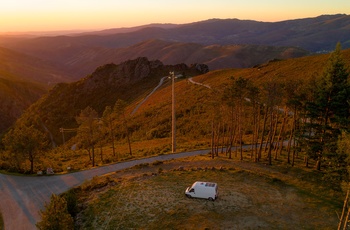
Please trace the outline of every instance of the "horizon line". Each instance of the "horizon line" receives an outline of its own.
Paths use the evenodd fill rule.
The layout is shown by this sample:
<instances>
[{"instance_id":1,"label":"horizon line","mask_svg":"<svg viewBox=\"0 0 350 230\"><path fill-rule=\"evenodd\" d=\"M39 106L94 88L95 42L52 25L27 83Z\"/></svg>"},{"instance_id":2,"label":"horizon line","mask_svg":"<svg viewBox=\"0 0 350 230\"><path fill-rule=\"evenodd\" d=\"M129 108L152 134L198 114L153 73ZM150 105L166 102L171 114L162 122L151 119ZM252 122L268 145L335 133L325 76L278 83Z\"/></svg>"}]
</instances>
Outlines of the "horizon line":
<instances>
[{"instance_id":1,"label":"horizon line","mask_svg":"<svg viewBox=\"0 0 350 230\"><path fill-rule=\"evenodd\" d=\"M270 23L275 23L287 21L299 20L303 19L316 18L324 16L334 16L338 15L349 16L348 14L342 13L338 13L334 14L323 14L316 16L288 19L272 21L266 21L251 19L229 18L210 18L202 20L190 22L182 23L175 23L167 22L163 23L159 22L155 22L146 24L142 24L131 26L127 26L103 28L79 29L67 29L45 30L38 30L16 31L0 31L0 36L35 36L33 37L40 36L53 36L72 35L82 33L89 33L106 31L110 30L135 29L139 27L145 27L155 25L171 25L178 26L190 24L203 22L213 20L233 20L248 21L252 21Z\"/></svg>"}]
</instances>

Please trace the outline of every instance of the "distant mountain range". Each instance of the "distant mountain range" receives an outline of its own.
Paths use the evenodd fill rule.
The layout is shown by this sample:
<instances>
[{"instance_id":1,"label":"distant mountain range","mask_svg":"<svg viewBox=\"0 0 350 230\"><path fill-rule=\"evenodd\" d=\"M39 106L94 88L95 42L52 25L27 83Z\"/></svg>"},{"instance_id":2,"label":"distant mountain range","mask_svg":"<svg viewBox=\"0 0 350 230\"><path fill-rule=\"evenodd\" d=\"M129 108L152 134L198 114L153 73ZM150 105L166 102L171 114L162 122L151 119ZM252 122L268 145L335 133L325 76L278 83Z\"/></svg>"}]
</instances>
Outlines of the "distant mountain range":
<instances>
[{"instance_id":1,"label":"distant mountain range","mask_svg":"<svg viewBox=\"0 0 350 230\"><path fill-rule=\"evenodd\" d=\"M187 63L206 63L211 70L223 68L244 67L250 67L274 59L298 57L307 55L311 52L327 52L333 50L337 42L341 42L344 49L350 47L350 15L325 15L319 17L284 21L275 23L233 19L216 19L180 25L168 24L154 24L130 28L111 29L102 31L64 36L10 39L0 38L0 46L38 58L55 66L66 74L72 80L80 79L90 73L99 66L108 63L118 63L141 56L151 59L158 59L166 64Z\"/></svg>"}]
</instances>

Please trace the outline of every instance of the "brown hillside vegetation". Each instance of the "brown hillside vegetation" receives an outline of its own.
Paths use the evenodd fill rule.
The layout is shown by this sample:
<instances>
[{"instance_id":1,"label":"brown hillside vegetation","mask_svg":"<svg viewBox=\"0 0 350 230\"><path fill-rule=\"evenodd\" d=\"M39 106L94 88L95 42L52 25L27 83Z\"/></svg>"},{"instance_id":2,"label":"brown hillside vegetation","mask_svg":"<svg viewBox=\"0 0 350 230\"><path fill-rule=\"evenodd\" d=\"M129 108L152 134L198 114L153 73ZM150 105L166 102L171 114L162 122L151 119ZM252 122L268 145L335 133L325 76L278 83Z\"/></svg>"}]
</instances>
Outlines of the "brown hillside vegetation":
<instances>
[{"instance_id":1,"label":"brown hillside vegetation","mask_svg":"<svg viewBox=\"0 0 350 230\"><path fill-rule=\"evenodd\" d=\"M212 108L211 101L220 100L214 97L229 83L231 77L243 77L251 80L259 86L267 82L286 82L293 79L306 82L314 76L319 77L322 73L329 54L284 60L275 60L265 64L259 65L253 68L239 69L227 69L212 71L206 74L195 77L194 80L212 87L212 89L190 83L186 80L177 82L175 88L178 137L188 141L198 137L210 135L211 129L211 119L210 115ZM142 125L137 125L138 128L135 133L138 139L143 135L152 131L158 137L169 137L171 128L170 126L171 112L171 91L170 86L161 89L154 93L140 108L133 118L134 124L144 124ZM350 49L343 51L343 58L350 67ZM181 146L181 140L178 145Z\"/></svg>"},{"instance_id":2,"label":"brown hillside vegetation","mask_svg":"<svg viewBox=\"0 0 350 230\"><path fill-rule=\"evenodd\" d=\"M23 115L22 120L33 120L38 119L42 121L52 134L55 142L62 143L61 133L59 133L59 128L77 128L76 118L82 110L89 106L98 112L99 116L101 116L106 106L113 106L118 99L125 100L128 104L145 97L159 82L162 77L169 75L169 71L176 71L192 76L202 73L194 66L190 67L184 64L172 66L164 65L159 60L149 61L147 58L141 57L133 60L129 60L117 65L112 63L99 67L90 75L85 78L73 83L61 83L56 85L48 94L43 97L36 103Z\"/></svg>"},{"instance_id":3,"label":"brown hillside vegetation","mask_svg":"<svg viewBox=\"0 0 350 230\"><path fill-rule=\"evenodd\" d=\"M323 73L325 65L330 54L323 54L285 60L273 60L267 63L255 66L254 68L238 69L227 69L223 70L213 71L205 75L200 76L195 79L200 82L201 82L215 86L218 86L225 83L225 79L229 76L239 77L239 76L250 79L259 84L268 81L282 81L294 79L304 80L308 80L312 77L319 77ZM343 58L346 64L350 67L350 49L347 49L342 52Z\"/></svg>"},{"instance_id":4,"label":"brown hillside vegetation","mask_svg":"<svg viewBox=\"0 0 350 230\"><path fill-rule=\"evenodd\" d=\"M104 87L93 90L84 91L84 85L89 84L88 79L96 79L99 74L92 74L94 76L70 85L59 86L48 95L33 106L21 119L28 121L39 117L50 131L57 143L62 143L62 135L59 131L59 127L70 128L77 128L75 118L81 110L90 105L101 114L106 105L112 106L119 97L127 101L129 105L126 109L128 113L127 121L134 155L130 156L122 126L117 126L116 140L115 140L117 156L112 156L111 143L107 138L102 141L103 153L95 162L99 165L116 161L167 153L171 151L171 91L170 82L166 81L163 86L148 98L134 115L129 115L140 101L157 85L159 80L163 75L156 75L138 83L130 88L120 88L111 86L108 90ZM204 83L211 86L211 89L190 83L186 78L180 78L176 80L175 88L176 100L177 132L177 151L183 151L210 147L212 115L218 112L218 108L215 104L224 86L230 83L230 76L239 77L247 77L259 85L265 82L284 81L291 79L307 80L314 76L320 76L329 55L318 55L309 57L270 62L253 68L245 69L229 69L211 72L193 78L195 81ZM73 153L63 153L52 155L46 155L45 159L37 165L37 169L49 165L57 171L65 171L68 166L78 170L90 166L91 159L85 150L81 150ZM345 61L350 64L350 50L344 50L343 55ZM248 126L248 132L243 138L243 142L249 144L251 140ZM76 133L65 134L66 141ZM79 140L72 139L71 145L79 143ZM104 67L99 70L108 72L108 68ZM62 158L64 162L58 163ZM69 161L65 157L69 155ZM78 100L73 98L82 98Z\"/></svg>"}]
</instances>

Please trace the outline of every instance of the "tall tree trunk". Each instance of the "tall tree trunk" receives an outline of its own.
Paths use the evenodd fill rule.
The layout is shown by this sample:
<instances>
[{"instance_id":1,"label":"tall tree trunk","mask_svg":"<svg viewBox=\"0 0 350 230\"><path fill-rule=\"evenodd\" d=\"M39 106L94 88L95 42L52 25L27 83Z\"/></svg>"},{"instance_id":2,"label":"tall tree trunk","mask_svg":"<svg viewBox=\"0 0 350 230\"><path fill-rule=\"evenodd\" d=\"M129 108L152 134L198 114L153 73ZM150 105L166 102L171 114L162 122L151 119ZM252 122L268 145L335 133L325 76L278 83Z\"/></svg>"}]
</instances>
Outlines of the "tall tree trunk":
<instances>
[{"instance_id":1,"label":"tall tree trunk","mask_svg":"<svg viewBox=\"0 0 350 230\"><path fill-rule=\"evenodd\" d=\"M274 128L273 133L271 139L271 148L269 150L269 154L268 154L271 162L272 156L272 149L273 149L272 147L275 143L275 138L277 130L278 122L278 114L276 114L275 119L275 124L273 130Z\"/></svg>"},{"instance_id":2,"label":"tall tree trunk","mask_svg":"<svg viewBox=\"0 0 350 230\"><path fill-rule=\"evenodd\" d=\"M266 125L267 119L268 107L266 106L265 112L264 116L263 127L261 134L262 134L261 137L259 149L258 156L258 160L262 159L261 158L262 149L263 145L264 138L264 134L266 130Z\"/></svg>"},{"instance_id":3,"label":"tall tree trunk","mask_svg":"<svg viewBox=\"0 0 350 230\"><path fill-rule=\"evenodd\" d=\"M30 168L30 173L33 174L34 170L34 160L33 153L29 153Z\"/></svg>"},{"instance_id":4,"label":"tall tree trunk","mask_svg":"<svg viewBox=\"0 0 350 230\"><path fill-rule=\"evenodd\" d=\"M94 146L92 143L92 165L94 168L95 164L95 153L94 150L95 152Z\"/></svg>"},{"instance_id":5,"label":"tall tree trunk","mask_svg":"<svg viewBox=\"0 0 350 230\"><path fill-rule=\"evenodd\" d=\"M309 168L307 167L309 167L308 164L309 163L308 156L305 156L304 160L305 164L305 167Z\"/></svg>"},{"instance_id":6,"label":"tall tree trunk","mask_svg":"<svg viewBox=\"0 0 350 230\"><path fill-rule=\"evenodd\" d=\"M228 151L229 149L229 159L232 159L232 149L236 140L236 134L237 126L234 126L234 130L233 128L230 138L230 143Z\"/></svg>"},{"instance_id":7,"label":"tall tree trunk","mask_svg":"<svg viewBox=\"0 0 350 230\"><path fill-rule=\"evenodd\" d=\"M215 139L214 134L215 136L214 127L214 118L212 121L212 128L211 143L211 156L213 160L214 158L214 148L215 150L214 143L214 137Z\"/></svg>"},{"instance_id":8,"label":"tall tree trunk","mask_svg":"<svg viewBox=\"0 0 350 230\"><path fill-rule=\"evenodd\" d=\"M270 129L268 139L266 145L267 147L268 145L268 164L271 165L272 165L272 160L271 151L273 144L273 139L274 127L273 123L274 119L273 116L274 118L273 114L274 114L272 109L271 108L270 121Z\"/></svg>"},{"instance_id":9,"label":"tall tree trunk","mask_svg":"<svg viewBox=\"0 0 350 230\"><path fill-rule=\"evenodd\" d=\"M123 114L124 122L123 121L126 133L127 140L129 149L129 153L131 157L132 155L132 150L131 146L130 135L126 119L125 114Z\"/></svg>"},{"instance_id":10,"label":"tall tree trunk","mask_svg":"<svg viewBox=\"0 0 350 230\"><path fill-rule=\"evenodd\" d=\"M242 124L243 120L242 117L242 103L240 100L239 109L239 119L238 117L239 123L239 130L240 146L240 160L243 161L243 135Z\"/></svg>"},{"instance_id":11,"label":"tall tree trunk","mask_svg":"<svg viewBox=\"0 0 350 230\"><path fill-rule=\"evenodd\" d=\"M294 112L293 117L293 119L290 132L290 136L288 141L287 150L287 163L290 164L290 155L292 142L295 130L295 123L296 119L296 115Z\"/></svg>"},{"instance_id":12,"label":"tall tree trunk","mask_svg":"<svg viewBox=\"0 0 350 230\"><path fill-rule=\"evenodd\" d=\"M220 134L221 134L220 130L221 126L221 121L218 125L218 127L216 129L216 139L215 143L216 141L216 147L215 154L218 158L219 147L220 143Z\"/></svg>"},{"instance_id":13,"label":"tall tree trunk","mask_svg":"<svg viewBox=\"0 0 350 230\"><path fill-rule=\"evenodd\" d=\"M234 124L235 123L234 120L234 109L232 105L231 107L231 124L230 128L229 143L226 150L229 156L229 159L232 159L232 150L234 137L236 128Z\"/></svg>"},{"instance_id":14,"label":"tall tree trunk","mask_svg":"<svg viewBox=\"0 0 350 230\"><path fill-rule=\"evenodd\" d=\"M92 160L91 151L90 147L92 146L89 146L87 150L88 150L89 158L90 162Z\"/></svg>"},{"instance_id":15,"label":"tall tree trunk","mask_svg":"<svg viewBox=\"0 0 350 230\"><path fill-rule=\"evenodd\" d=\"M113 120L111 119L109 120L110 130L110 136L112 144L112 152L114 157L116 155L115 148L115 142L114 144L115 140L113 125ZM117 159L118 161L118 157L117 155Z\"/></svg>"},{"instance_id":16,"label":"tall tree trunk","mask_svg":"<svg viewBox=\"0 0 350 230\"><path fill-rule=\"evenodd\" d=\"M342 230L341 229L343 225L345 227L347 224L347 220L345 223L344 220L345 216L347 211L346 212L347 208L349 211L348 204L350 190L350 186L348 182L348 184L347 192L344 202L342 212L339 222L338 226L338 230Z\"/></svg>"},{"instance_id":17,"label":"tall tree trunk","mask_svg":"<svg viewBox=\"0 0 350 230\"><path fill-rule=\"evenodd\" d=\"M100 141L100 159L103 164L103 148L102 141Z\"/></svg>"},{"instance_id":18,"label":"tall tree trunk","mask_svg":"<svg viewBox=\"0 0 350 230\"><path fill-rule=\"evenodd\" d=\"M280 152L282 151L283 147L283 135L286 121L288 114L288 112L287 107L285 107L284 111L284 115L281 127L279 134L277 138L278 145L276 145L275 152L275 160L277 160Z\"/></svg>"},{"instance_id":19,"label":"tall tree trunk","mask_svg":"<svg viewBox=\"0 0 350 230\"><path fill-rule=\"evenodd\" d=\"M222 139L221 150L221 154L225 153L224 152L225 141L226 133L226 124L223 120L222 128L222 132L221 130L222 135Z\"/></svg>"},{"instance_id":20,"label":"tall tree trunk","mask_svg":"<svg viewBox=\"0 0 350 230\"><path fill-rule=\"evenodd\" d=\"M258 109L258 115L256 123L257 123L256 126L257 126L256 128L256 132L255 147L255 162L258 162L259 161L258 152L258 142L259 138L260 126L260 119L261 107L259 104Z\"/></svg>"}]
</instances>

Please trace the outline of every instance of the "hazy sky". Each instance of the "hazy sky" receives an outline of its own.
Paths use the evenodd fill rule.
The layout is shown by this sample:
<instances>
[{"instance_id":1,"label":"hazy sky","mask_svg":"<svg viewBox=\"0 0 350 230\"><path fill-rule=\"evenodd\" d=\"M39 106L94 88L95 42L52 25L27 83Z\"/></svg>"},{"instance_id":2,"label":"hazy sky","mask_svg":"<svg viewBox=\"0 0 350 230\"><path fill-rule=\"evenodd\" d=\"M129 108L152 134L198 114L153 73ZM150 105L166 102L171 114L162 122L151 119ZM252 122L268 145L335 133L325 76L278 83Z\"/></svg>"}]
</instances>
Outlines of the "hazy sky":
<instances>
[{"instance_id":1,"label":"hazy sky","mask_svg":"<svg viewBox=\"0 0 350 230\"><path fill-rule=\"evenodd\" d=\"M39 31L66 30L76 30L103 29L123 27L128 27L153 23L186 23L214 18L228 18L249 19L261 21L279 21L283 20L317 16L323 14L334 14L339 13L350 14L350 0L195 0L78 0L0 0L0 32Z\"/></svg>"}]
</instances>

